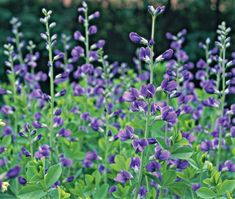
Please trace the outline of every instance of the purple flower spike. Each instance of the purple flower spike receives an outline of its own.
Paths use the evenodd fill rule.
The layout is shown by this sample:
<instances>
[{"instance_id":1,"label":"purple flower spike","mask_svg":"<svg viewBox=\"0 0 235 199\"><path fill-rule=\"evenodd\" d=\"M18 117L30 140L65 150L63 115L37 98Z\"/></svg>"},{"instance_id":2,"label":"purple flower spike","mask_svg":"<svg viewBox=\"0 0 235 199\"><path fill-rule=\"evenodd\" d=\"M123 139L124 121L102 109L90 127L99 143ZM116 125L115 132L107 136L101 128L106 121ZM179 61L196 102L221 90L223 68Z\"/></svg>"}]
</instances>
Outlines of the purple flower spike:
<instances>
[{"instance_id":1,"label":"purple flower spike","mask_svg":"<svg viewBox=\"0 0 235 199\"><path fill-rule=\"evenodd\" d=\"M121 172L120 170L120 174L119 172L114 180L117 182L124 184L129 180L134 177L128 172L123 170Z\"/></svg>"},{"instance_id":2,"label":"purple flower spike","mask_svg":"<svg viewBox=\"0 0 235 199\"><path fill-rule=\"evenodd\" d=\"M155 94L156 90L153 84L147 84L149 85L144 85L141 87L141 91L140 91L142 96L148 98L153 98L153 97Z\"/></svg>"},{"instance_id":3,"label":"purple flower spike","mask_svg":"<svg viewBox=\"0 0 235 199\"><path fill-rule=\"evenodd\" d=\"M16 166L12 168L7 172L6 177L9 179L17 177L19 174L21 169L20 166L16 165L18 166Z\"/></svg>"},{"instance_id":4,"label":"purple flower spike","mask_svg":"<svg viewBox=\"0 0 235 199\"><path fill-rule=\"evenodd\" d=\"M161 161L167 160L170 156L170 152L166 150L161 149L161 148L158 144L155 149L155 158L159 160L163 160Z\"/></svg>"}]
</instances>

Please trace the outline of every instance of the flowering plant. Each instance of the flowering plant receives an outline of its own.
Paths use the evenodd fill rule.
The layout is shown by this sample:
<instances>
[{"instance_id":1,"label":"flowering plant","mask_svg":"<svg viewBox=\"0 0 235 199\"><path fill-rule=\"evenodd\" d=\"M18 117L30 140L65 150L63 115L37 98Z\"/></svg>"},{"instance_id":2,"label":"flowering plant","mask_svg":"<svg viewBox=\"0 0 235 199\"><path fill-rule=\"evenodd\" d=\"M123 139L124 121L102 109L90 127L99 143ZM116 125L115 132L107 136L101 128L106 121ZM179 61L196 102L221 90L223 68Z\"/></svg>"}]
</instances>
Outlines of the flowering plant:
<instances>
[{"instance_id":1,"label":"flowering plant","mask_svg":"<svg viewBox=\"0 0 235 199\"><path fill-rule=\"evenodd\" d=\"M165 10L164 6L155 7L149 6L148 11L152 20L152 26L149 38L145 38L134 32L129 33L129 39L140 47L134 61L136 70L124 63L110 62L104 50L105 40L91 41L91 36L98 33L98 27L92 23L100 16L99 12L90 13L85 1L78 10L81 29L74 32L73 37L64 34L60 35L54 33L53 14L51 10L42 9L43 16L40 20L46 31L40 34L45 44L45 49L48 54L47 73L37 70L37 62L40 56L33 41L26 42L21 31L21 22L16 18L11 19L12 35L4 46L5 64L7 68L8 84L1 84L0 92L4 102L1 107L0 180L1 198L39 199L44 198L139 198L233 198L235 187L235 165L234 161L235 137L235 128L234 123L235 105L226 105L226 96L235 92L235 72L232 67L235 63L235 56L230 60L226 53L230 45L229 30L223 21L218 28L218 37L213 47L209 38L199 46L205 51L205 56L195 64L191 62L183 47L187 32L185 29L175 35L167 32L166 37L171 41L170 48L159 55L154 54L157 41L155 37L155 23ZM41 82L49 81L49 93L42 91ZM163 68L164 72L162 76L155 72ZM60 40L64 48L58 49L57 44ZM200 82L199 86L195 86L195 80ZM73 39L77 46L71 45Z\"/></svg>"}]
</instances>

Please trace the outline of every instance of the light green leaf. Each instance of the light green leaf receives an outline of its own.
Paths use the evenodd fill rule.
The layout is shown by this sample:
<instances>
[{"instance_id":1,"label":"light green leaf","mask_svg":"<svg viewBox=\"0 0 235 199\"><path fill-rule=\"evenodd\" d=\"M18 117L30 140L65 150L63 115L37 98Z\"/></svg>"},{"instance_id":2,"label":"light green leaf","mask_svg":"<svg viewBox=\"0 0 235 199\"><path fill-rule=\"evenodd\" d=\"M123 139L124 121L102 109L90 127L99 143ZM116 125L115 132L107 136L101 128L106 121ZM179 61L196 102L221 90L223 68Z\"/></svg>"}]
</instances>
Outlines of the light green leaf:
<instances>
[{"instance_id":1,"label":"light green leaf","mask_svg":"<svg viewBox=\"0 0 235 199\"><path fill-rule=\"evenodd\" d=\"M60 177L62 172L62 169L61 164L57 164L52 166L48 169L48 172L45 177L45 182L48 188L52 186Z\"/></svg>"},{"instance_id":2,"label":"light green leaf","mask_svg":"<svg viewBox=\"0 0 235 199\"><path fill-rule=\"evenodd\" d=\"M216 193L210 189L205 187L201 187L203 188L198 189L196 192L197 195L202 198L205 199L215 198L216 197Z\"/></svg>"}]
</instances>

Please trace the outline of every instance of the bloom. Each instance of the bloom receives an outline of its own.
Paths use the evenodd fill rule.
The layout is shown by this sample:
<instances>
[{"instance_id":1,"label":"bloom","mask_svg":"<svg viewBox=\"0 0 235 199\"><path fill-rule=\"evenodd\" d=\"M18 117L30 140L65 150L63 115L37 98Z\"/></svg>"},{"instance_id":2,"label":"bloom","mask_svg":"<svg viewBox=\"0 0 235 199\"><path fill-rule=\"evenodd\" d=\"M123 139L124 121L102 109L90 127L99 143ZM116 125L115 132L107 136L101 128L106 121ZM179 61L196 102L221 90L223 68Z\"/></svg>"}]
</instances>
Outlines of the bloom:
<instances>
[{"instance_id":1,"label":"bloom","mask_svg":"<svg viewBox=\"0 0 235 199\"><path fill-rule=\"evenodd\" d=\"M148 44L148 41L142 37L137 34L138 33L133 32L132 31L129 35L130 40L135 43L139 44L143 43L141 44Z\"/></svg>"},{"instance_id":2,"label":"bloom","mask_svg":"<svg viewBox=\"0 0 235 199\"><path fill-rule=\"evenodd\" d=\"M6 176L8 179L13 178L19 175L21 169L20 166L16 165L18 166L16 166L12 168L7 172Z\"/></svg>"},{"instance_id":3,"label":"bloom","mask_svg":"<svg viewBox=\"0 0 235 199\"><path fill-rule=\"evenodd\" d=\"M155 148L155 158L159 160L167 160L170 156L170 152L166 150L161 149L161 148L158 144Z\"/></svg>"},{"instance_id":4,"label":"bloom","mask_svg":"<svg viewBox=\"0 0 235 199\"><path fill-rule=\"evenodd\" d=\"M147 98L153 98L153 97L155 94L156 90L153 84L146 84L148 85L143 85L141 88L141 92L140 90L141 95Z\"/></svg>"},{"instance_id":5,"label":"bloom","mask_svg":"<svg viewBox=\"0 0 235 199\"><path fill-rule=\"evenodd\" d=\"M119 172L114 180L117 182L121 182L120 183L124 184L129 180L134 177L128 172L123 170L121 172L120 170L120 174Z\"/></svg>"}]
</instances>

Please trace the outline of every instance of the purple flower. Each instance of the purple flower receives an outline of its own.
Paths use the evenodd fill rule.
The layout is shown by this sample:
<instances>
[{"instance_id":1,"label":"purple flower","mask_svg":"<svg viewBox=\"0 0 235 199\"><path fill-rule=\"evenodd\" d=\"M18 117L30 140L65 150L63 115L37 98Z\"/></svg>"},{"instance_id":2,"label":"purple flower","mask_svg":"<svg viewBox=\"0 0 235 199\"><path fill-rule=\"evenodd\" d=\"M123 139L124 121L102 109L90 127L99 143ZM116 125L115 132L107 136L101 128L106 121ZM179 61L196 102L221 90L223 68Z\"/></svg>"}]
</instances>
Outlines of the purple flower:
<instances>
[{"instance_id":1,"label":"purple flower","mask_svg":"<svg viewBox=\"0 0 235 199\"><path fill-rule=\"evenodd\" d=\"M153 97L155 94L156 90L153 84L146 84L148 85L143 85L141 88L141 92L140 90L141 95L147 98L153 98Z\"/></svg>"},{"instance_id":2,"label":"purple flower","mask_svg":"<svg viewBox=\"0 0 235 199\"><path fill-rule=\"evenodd\" d=\"M98 33L97 32L97 27L95 25L91 25L93 26L90 26L88 30L90 36L91 35Z\"/></svg>"},{"instance_id":3,"label":"purple flower","mask_svg":"<svg viewBox=\"0 0 235 199\"><path fill-rule=\"evenodd\" d=\"M126 126L125 130L120 130L117 135L117 136L121 141L125 141L129 139L133 138L134 132L134 131L133 127L129 126Z\"/></svg>"},{"instance_id":4,"label":"purple flower","mask_svg":"<svg viewBox=\"0 0 235 199\"><path fill-rule=\"evenodd\" d=\"M3 129L3 136L6 136L14 134L13 133L13 129L9 126L5 126Z\"/></svg>"},{"instance_id":5,"label":"purple flower","mask_svg":"<svg viewBox=\"0 0 235 199\"><path fill-rule=\"evenodd\" d=\"M155 148L155 158L159 160L163 160L161 161L167 160L170 156L170 152L166 150L161 149L161 148L158 144Z\"/></svg>"},{"instance_id":6,"label":"purple flower","mask_svg":"<svg viewBox=\"0 0 235 199\"><path fill-rule=\"evenodd\" d=\"M64 124L64 120L59 116L57 116L53 118L54 122L53 127L59 127L63 125Z\"/></svg>"},{"instance_id":7,"label":"purple flower","mask_svg":"<svg viewBox=\"0 0 235 199\"><path fill-rule=\"evenodd\" d=\"M124 184L129 180L132 178L133 178L131 174L128 172L123 170L119 172L114 180L117 182Z\"/></svg>"},{"instance_id":8,"label":"purple flower","mask_svg":"<svg viewBox=\"0 0 235 199\"><path fill-rule=\"evenodd\" d=\"M138 198L145 198L147 193L147 189L143 186L141 186L138 193Z\"/></svg>"},{"instance_id":9,"label":"purple flower","mask_svg":"<svg viewBox=\"0 0 235 199\"><path fill-rule=\"evenodd\" d=\"M84 56L84 49L80 46L76 46L76 47L72 49L71 54L73 58L73 61L77 61L81 56Z\"/></svg>"},{"instance_id":10,"label":"purple flower","mask_svg":"<svg viewBox=\"0 0 235 199\"><path fill-rule=\"evenodd\" d=\"M226 169L227 170L231 172L235 172L235 165L231 160L227 160L226 162L225 160L224 166Z\"/></svg>"},{"instance_id":11,"label":"purple flower","mask_svg":"<svg viewBox=\"0 0 235 199\"><path fill-rule=\"evenodd\" d=\"M170 107L166 106L162 108L161 109L161 115L163 120L169 123L174 124L177 122L177 116L176 112Z\"/></svg>"},{"instance_id":12,"label":"purple flower","mask_svg":"<svg viewBox=\"0 0 235 199\"><path fill-rule=\"evenodd\" d=\"M96 51L89 51L88 56L90 61L97 61L99 58L98 52Z\"/></svg>"},{"instance_id":13,"label":"purple flower","mask_svg":"<svg viewBox=\"0 0 235 199\"><path fill-rule=\"evenodd\" d=\"M146 44L149 42L147 40L140 36L136 33L135 32L131 32L129 35L130 40L134 43L141 44Z\"/></svg>"},{"instance_id":14,"label":"purple flower","mask_svg":"<svg viewBox=\"0 0 235 199\"><path fill-rule=\"evenodd\" d=\"M62 128L58 131L58 136L64 137L68 137L71 136L72 132L68 129Z\"/></svg>"},{"instance_id":15,"label":"purple flower","mask_svg":"<svg viewBox=\"0 0 235 199\"><path fill-rule=\"evenodd\" d=\"M132 144L134 148L136 153L141 152L143 152L145 147L148 145L148 141L145 139L134 139L132 143Z\"/></svg>"},{"instance_id":16,"label":"purple flower","mask_svg":"<svg viewBox=\"0 0 235 199\"><path fill-rule=\"evenodd\" d=\"M43 126L40 122L36 121L33 121L32 124L33 127L37 129L43 128Z\"/></svg>"},{"instance_id":17,"label":"purple flower","mask_svg":"<svg viewBox=\"0 0 235 199\"><path fill-rule=\"evenodd\" d=\"M108 158L108 163L110 164L114 164L115 163L115 159L116 155L110 155Z\"/></svg>"},{"instance_id":18,"label":"purple flower","mask_svg":"<svg viewBox=\"0 0 235 199\"><path fill-rule=\"evenodd\" d=\"M26 157L30 157L31 155L29 151L24 147L22 147L21 150L22 154L26 156Z\"/></svg>"},{"instance_id":19,"label":"purple flower","mask_svg":"<svg viewBox=\"0 0 235 199\"><path fill-rule=\"evenodd\" d=\"M108 189L110 190L108 191L110 194L116 191L117 189L117 187L116 186L112 186Z\"/></svg>"},{"instance_id":20,"label":"purple flower","mask_svg":"<svg viewBox=\"0 0 235 199\"><path fill-rule=\"evenodd\" d=\"M131 160L130 164L130 168L134 169L135 173L136 172L139 170L141 163L141 161L139 157L132 157Z\"/></svg>"},{"instance_id":21,"label":"purple flower","mask_svg":"<svg viewBox=\"0 0 235 199\"><path fill-rule=\"evenodd\" d=\"M232 126L230 129L230 133L232 138L235 138L235 126Z\"/></svg>"},{"instance_id":22,"label":"purple flower","mask_svg":"<svg viewBox=\"0 0 235 199\"><path fill-rule=\"evenodd\" d=\"M175 80L171 80L168 78L167 78L163 80L161 84L161 88L166 92L171 92L177 89L177 84Z\"/></svg>"},{"instance_id":23,"label":"purple flower","mask_svg":"<svg viewBox=\"0 0 235 199\"><path fill-rule=\"evenodd\" d=\"M160 163L159 163L155 161L152 161L146 165L146 170L149 172L153 172L158 171L161 167Z\"/></svg>"},{"instance_id":24,"label":"purple flower","mask_svg":"<svg viewBox=\"0 0 235 199\"><path fill-rule=\"evenodd\" d=\"M101 12L97 11L95 12L88 17L89 20L96 19L100 17L100 13Z\"/></svg>"},{"instance_id":25,"label":"purple flower","mask_svg":"<svg viewBox=\"0 0 235 199\"><path fill-rule=\"evenodd\" d=\"M209 107L219 107L219 103L215 98L211 97L209 97L209 98L203 101L202 102L203 105Z\"/></svg>"},{"instance_id":26,"label":"purple flower","mask_svg":"<svg viewBox=\"0 0 235 199\"><path fill-rule=\"evenodd\" d=\"M123 95L122 98L123 96L124 101L131 102L135 101L136 100L139 98L140 94L138 90L134 88L130 88L128 92L127 90Z\"/></svg>"},{"instance_id":27,"label":"purple flower","mask_svg":"<svg viewBox=\"0 0 235 199\"><path fill-rule=\"evenodd\" d=\"M184 160L176 160L176 166L177 168L182 170L187 168L189 165L188 161Z\"/></svg>"},{"instance_id":28,"label":"purple flower","mask_svg":"<svg viewBox=\"0 0 235 199\"><path fill-rule=\"evenodd\" d=\"M24 177L20 176L19 175L18 180L19 184L24 185L26 185L27 181Z\"/></svg>"},{"instance_id":29,"label":"purple flower","mask_svg":"<svg viewBox=\"0 0 235 199\"><path fill-rule=\"evenodd\" d=\"M74 38L75 40L84 41L85 39L83 35L82 35L80 31L75 31L74 34Z\"/></svg>"},{"instance_id":30,"label":"purple flower","mask_svg":"<svg viewBox=\"0 0 235 199\"><path fill-rule=\"evenodd\" d=\"M86 113L82 113L80 117L82 120L86 121L90 121L91 119L90 113L88 112L84 112Z\"/></svg>"},{"instance_id":31,"label":"purple flower","mask_svg":"<svg viewBox=\"0 0 235 199\"><path fill-rule=\"evenodd\" d=\"M35 157L39 159L41 159L43 157L48 157L50 154L50 147L46 144L45 144L41 146L37 152L35 152Z\"/></svg>"},{"instance_id":32,"label":"purple flower","mask_svg":"<svg viewBox=\"0 0 235 199\"><path fill-rule=\"evenodd\" d=\"M95 131L99 131L103 124L102 120L95 118L94 117L91 121L90 125L93 130Z\"/></svg>"},{"instance_id":33,"label":"purple flower","mask_svg":"<svg viewBox=\"0 0 235 199\"><path fill-rule=\"evenodd\" d=\"M94 44L92 44L91 49L96 49L96 48L100 49L98 48L103 48L105 44L105 40L97 40L99 41Z\"/></svg>"},{"instance_id":34,"label":"purple flower","mask_svg":"<svg viewBox=\"0 0 235 199\"><path fill-rule=\"evenodd\" d=\"M210 94L212 94L216 93L216 85L215 81L211 80L208 80L201 82L201 85L206 92Z\"/></svg>"},{"instance_id":35,"label":"purple flower","mask_svg":"<svg viewBox=\"0 0 235 199\"><path fill-rule=\"evenodd\" d=\"M83 160L83 165L88 168L92 166L93 162L93 161L98 159L98 156L96 152L94 151L90 151L86 153L84 161Z\"/></svg>"},{"instance_id":36,"label":"purple flower","mask_svg":"<svg viewBox=\"0 0 235 199\"><path fill-rule=\"evenodd\" d=\"M143 48L145 47L141 47L139 51L139 58L144 61L148 63L150 60L151 52L149 47Z\"/></svg>"},{"instance_id":37,"label":"purple flower","mask_svg":"<svg viewBox=\"0 0 235 199\"><path fill-rule=\"evenodd\" d=\"M60 158L60 161L63 167L71 167L73 163L73 161L71 159L67 158L62 155Z\"/></svg>"},{"instance_id":38,"label":"purple flower","mask_svg":"<svg viewBox=\"0 0 235 199\"><path fill-rule=\"evenodd\" d=\"M207 64L203 59L201 59L197 62L196 66L197 68L202 69L206 68Z\"/></svg>"},{"instance_id":39,"label":"purple flower","mask_svg":"<svg viewBox=\"0 0 235 199\"><path fill-rule=\"evenodd\" d=\"M166 50L163 54L162 54L156 58L156 62L165 61L167 61L171 59L174 53L175 52L171 49Z\"/></svg>"},{"instance_id":40,"label":"purple flower","mask_svg":"<svg viewBox=\"0 0 235 199\"><path fill-rule=\"evenodd\" d=\"M71 182L74 180L74 176L69 176L66 180L66 182L70 183Z\"/></svg>"},{"instance_id":41,"label":"purple flower","mask_svg":"<svg viewBox=\"0 0 235 199\"><path fill-rule=\"evenodd\" d=\"M16 165L18 166L16 166L12 168L6 173L6 177L9 179L14 178L18 176L21 170L20 166Z\"/></svg>"},{"instance_id":42,"label":"purple flower","mask_svg":"<svg viewBox=\"0 0 235 199\"><path fill-rule=\"evenodd\" d=\"M192 190L195 191L196 191L202 186L198 183L194 184L192 184Z\"/></svg>"},{"instance_id":43,"label":"purple flower","mask_svg":"<svg viewBox=\"0 0 235 199\"><path fill-rule=\"evenodd\" d=\"M212 149L213 146L211 141L203 141L200 145L200 149L203 151L207 152L211 149Z\"/></svg>"}]
</instances>

